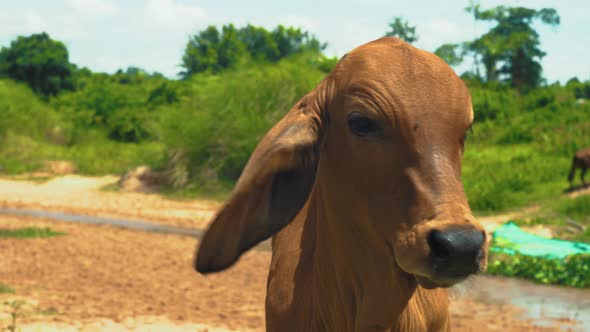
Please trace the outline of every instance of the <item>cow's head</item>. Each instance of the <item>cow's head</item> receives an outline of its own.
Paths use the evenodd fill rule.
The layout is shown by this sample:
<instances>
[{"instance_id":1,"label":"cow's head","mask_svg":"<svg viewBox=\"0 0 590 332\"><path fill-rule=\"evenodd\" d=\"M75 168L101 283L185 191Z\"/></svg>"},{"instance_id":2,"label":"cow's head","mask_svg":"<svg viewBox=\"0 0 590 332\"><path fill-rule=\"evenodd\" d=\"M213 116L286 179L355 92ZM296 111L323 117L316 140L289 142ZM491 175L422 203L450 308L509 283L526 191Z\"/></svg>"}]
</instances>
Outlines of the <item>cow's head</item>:
<instances>
[{"instance_id":1,"label":"cow's head","mask_svg":"<svg viewBox=\"0 0 590 332\"><path fill-rule=\"evenodd\" d=\"M204 273L222 270L233 264L243 252L279 231L295 217L307 200L313 188L319 188L329 201L331 209L338 210L361 232L374 234L373 238L380 246L387 245L394 262L404 272L413 275L422 286L428 288L449 286L486 267L486 234L471 212L461 184L461 165L466 136L472 124L473 113L469 92L464 83L447 64L433 54L415 48L395 38L382 38L354 49L341 60L332 73L278 122L257 146L226 205L218 213L203 239L196 261L197 270Z\"/></svg>"}]
</instances>

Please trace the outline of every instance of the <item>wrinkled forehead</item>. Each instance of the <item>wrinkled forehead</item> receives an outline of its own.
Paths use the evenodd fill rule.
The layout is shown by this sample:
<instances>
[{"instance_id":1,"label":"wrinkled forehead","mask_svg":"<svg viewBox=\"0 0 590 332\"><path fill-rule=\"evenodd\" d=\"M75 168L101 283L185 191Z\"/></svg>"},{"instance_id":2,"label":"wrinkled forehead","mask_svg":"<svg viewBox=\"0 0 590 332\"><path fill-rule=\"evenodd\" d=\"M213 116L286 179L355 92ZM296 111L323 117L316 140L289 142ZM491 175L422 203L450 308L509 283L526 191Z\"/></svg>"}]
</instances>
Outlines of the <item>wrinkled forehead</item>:
<instances>
[{"instance_id":1,"label":"wrinkled forehead","mask_svg":"<svg viewBox=\"0 0 590 332\"><path fill-rule=\"evenodd\" d=\"M420 50L396 39L383 38L374 42L363 45L350 52L341 60L335 73L339 90L345 94L357 95L361 98L369 98L378 104L381 115L389 118L393 121L405 123L412 126L445 125L462 130L473 121L473 113L469 92L464 83L446 63L431 53Z\"/></svg>"}]
</instances>

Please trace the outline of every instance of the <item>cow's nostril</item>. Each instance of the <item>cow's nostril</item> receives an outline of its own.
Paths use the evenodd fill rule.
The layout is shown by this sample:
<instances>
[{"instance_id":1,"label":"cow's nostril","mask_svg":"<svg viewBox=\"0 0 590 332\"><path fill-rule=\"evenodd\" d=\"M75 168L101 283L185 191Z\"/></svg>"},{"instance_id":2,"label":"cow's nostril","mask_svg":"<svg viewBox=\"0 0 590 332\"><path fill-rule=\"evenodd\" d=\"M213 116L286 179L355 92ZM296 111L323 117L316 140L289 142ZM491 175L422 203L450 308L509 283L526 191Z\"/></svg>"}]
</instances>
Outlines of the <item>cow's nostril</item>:
<instances>
[{"instance_id":1,"label":"cow's nostril","mask_svg":"<svg viewBox=\"0 0 590 332\"><path fill-rule=\"evenodd\" d=\"M429 235L428 239L428 243L431 249L433 256L440 259L446 259L450 257L451 251L451 244L448 238L445 237L441 231L433 230Z\"/></svg>"},{"instance_id":2,"label":"cow's nostril","mask_svg":"<svg viewBox=\"0 0 590 332\"><path fill-rule=\"evenodd\" d=\"M431 250L431 255L435 270L440 274L454 277L457 276L465 276L477 272L480 267L480 262L484 255L484 250L483 246L485 237L484 233L479 230L471 229L451 229L446 231L433 230L428 235L428 244Z\"/></svg>"}]
</instances>

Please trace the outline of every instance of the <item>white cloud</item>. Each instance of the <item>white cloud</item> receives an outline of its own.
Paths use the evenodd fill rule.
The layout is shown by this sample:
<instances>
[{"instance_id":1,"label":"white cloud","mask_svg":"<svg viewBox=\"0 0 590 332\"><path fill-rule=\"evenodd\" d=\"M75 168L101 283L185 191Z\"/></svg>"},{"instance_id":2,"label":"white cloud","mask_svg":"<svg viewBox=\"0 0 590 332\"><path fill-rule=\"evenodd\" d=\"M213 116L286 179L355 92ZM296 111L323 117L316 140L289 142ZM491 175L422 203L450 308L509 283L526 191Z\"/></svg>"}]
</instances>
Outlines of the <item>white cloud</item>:
<instances>
[{"instance_id":1,"label":"white cloud","mask_svg":"<svg viewBox=\"0 0 590 332\"><path fill-rule=\"evenodd\" d=\"M460 42L473 38L476 34L473 25L469 26L461 26L455 22L448 20L436 18L438 19L432 19L422 23L417 23L417 33L419 38L416 45L430 51L434 51L436 48L445 43Z\"/></svg>"},{"instance_id":2,"label":"white cloud","mask_svg":"<svg viewBox=\"0 0 590 332\"><path fill-rule=\"evenodd\" d=\"M268 28L272 29L274 28L279 24L286 26L290 26L298 28L302 28L304 30L309 31L313 31L317 29L317 25L309 18L295 15L287 15L279 18L275 21L277 22L272 26Z\"/></svg>"},{"instance_id":3,"label":"white cloud","mask_svg":"<svg viewBox=\"0 0 590 332\"><path fill-rule=\"evenodd\" d=\"M208 18L204 10L199 6L180 3L174 0L148 0L146 10L147 18L154 27L155 28L162 28L175 31L189 31L193 29L197 26L202 26L203 21L207 21Z\"/></svg>"},{"instance_id":4,"label":"white cloud","mask_svg":"<svg viewBox=\"0 0 590 332\"><path fill-rule=\"evenodd\" d=\"M47 26L41 15L35 11L31 10L27 10L24 14L24 30L28 33L32 33L39 32L45 30Z\"/></svg>"},{"instance_id":5,"label":"white cloud","mask_svg":"<svg viewBox=\"0 0 590 332\"><path fill-rule=\"evenodd\" d=\"M356 47L379 38L383 36L385 31L381 22L376 22L366 19L361 19L354 17L325 17L321 20L322 25L319 30L317 37L322 41L328 42L328 47L326 51L327 55L332 56L334 55L340 57L349 52Z\"/></svg>"},{"instance_id":6,"label":"white cloud","mask_svg":"<svg viewBox=\"0 0 590 332\"><path fill-rule=\"evenodd\" d=\"M28 9L20 11L8 11L0 13L0 36L7 38L13 38L18 35L28 35L36 33L45 32L49 33L52 38L69 40L83 36L85 32L82 26L77 18L69 16L58 15L52 16L43 15L36 10Z\"/></svg>"},{"instance_id":7,"label":"white cloud","mask_svg":"<svg viewBox=\"0 0 590 332\"><path fill-rule=\"evenodd\" d=\"M112 0L65 0L66 4L80 14L91 16L116 16L120 14L121 10L118 4Z\"/></svg>"},{"instance_id":8,"label":"white cloud","mask_svg":"<svg viewBox=\"0 0 590 332\"><path fill-rule=\"evenodd\" d=\"M11 12L6 12L0 13L0 31L4 34L28 34L40 32L47 27L46 23L38 12L31 10L27 10L21 13Z\"/></svg>"}]
</instances>

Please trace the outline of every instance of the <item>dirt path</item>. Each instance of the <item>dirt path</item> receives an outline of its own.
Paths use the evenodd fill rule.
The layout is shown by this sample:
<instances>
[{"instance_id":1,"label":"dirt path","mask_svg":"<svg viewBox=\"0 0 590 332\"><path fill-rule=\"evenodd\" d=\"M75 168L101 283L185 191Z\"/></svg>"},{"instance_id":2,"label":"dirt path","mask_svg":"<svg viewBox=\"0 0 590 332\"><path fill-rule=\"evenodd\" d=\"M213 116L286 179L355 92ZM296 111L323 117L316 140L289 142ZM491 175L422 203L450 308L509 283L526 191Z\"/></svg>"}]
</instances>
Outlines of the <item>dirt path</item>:
<instances>
[{"instance_id":1,"label":"dirt path","mask_svg":"<svg viewBox=\"0 0 590 332\"><path fill-rule=\"evenodd\" d=\"M33 304L19 318L19 326L24 331L104 331L264 331L264 296L270 253L262 251L250 251L234 267L223 273L204 277L193 271L191 264L197 241L192 238L119 229L108 226L80 225L32 218L0 216L0 227L7 228L31 225L51 228L68 234L61 237L28 240L0 239L0 283L16 288L16 294L0 294L0 303L9 302L20 297ZM67 176L41 184L0 179L0 206L50 210L79 214L144 219L155 222L203 228L219 203L191 201L180 202L163 199L156 195L104 192L99 188L116 180L112 177L94 178ZM550 327L535 326L534 320L519 317L523 309L506 302L487 302L473 296L459 296L453 301L452 308L454 331L561 331L578 328L570 317L558 317L551 320ZM6 305L0 311L0 331L7 323L11 307Z\"/></svg>"},{"instance_id":2,"label":"dirt path","mask_svg":"<svg viewBox=\"0 0 590 332\"><path fill-rule=\"evenodd\" d=\"M61 177L57 177L45 182L21 181L0 178L0 207L4 207L56 211L74 214L132 219L142 219L157 223L204 229L221 203L216 201L192 200L180 201L165 199L156 194L105 191L101 188L115 185L119 177L112 176L98 177L85 177L74 175L68 175ZM507 220L528 214L537 211L538 207L535 206L501 215L477 217L489 233L497 227ZM538 225L527 230L540 235L550 237L552 234L550 229ZM574 197L582 192L574 192L569 195Z\"/></svg>"},{"instance_id":3,"label":"dirt path","mask_svg":"<svg viewBox=\"0 0 590 332\"><path fill-rule=\"evenodd\" d=\"M56 177L46 182L20 181L0 177L0 207L21 208L64 212L81 215L86 215L132 219L143 219L158 223L204 229L220 203L215 201L193 200L179 201L164 199L160 195L139 193L104 191L103 187L115 184L119 178L114 176L96 177L85 177L74 175L67 175L62 177Z\"/></svg>"}]
</instances>

